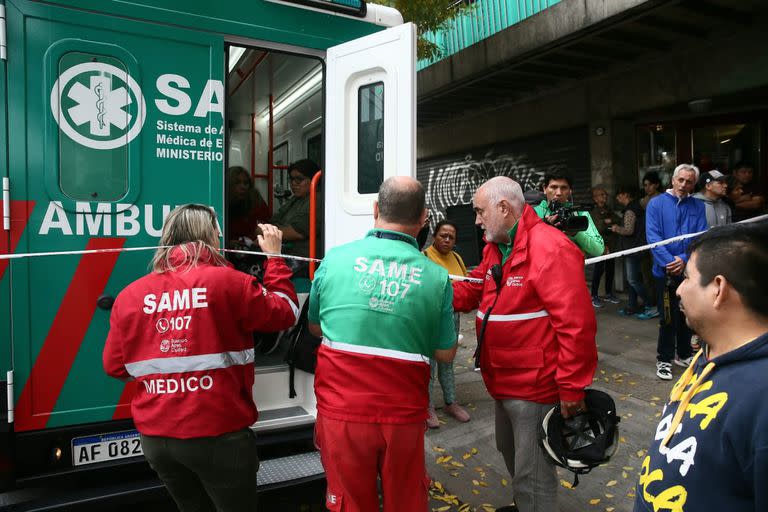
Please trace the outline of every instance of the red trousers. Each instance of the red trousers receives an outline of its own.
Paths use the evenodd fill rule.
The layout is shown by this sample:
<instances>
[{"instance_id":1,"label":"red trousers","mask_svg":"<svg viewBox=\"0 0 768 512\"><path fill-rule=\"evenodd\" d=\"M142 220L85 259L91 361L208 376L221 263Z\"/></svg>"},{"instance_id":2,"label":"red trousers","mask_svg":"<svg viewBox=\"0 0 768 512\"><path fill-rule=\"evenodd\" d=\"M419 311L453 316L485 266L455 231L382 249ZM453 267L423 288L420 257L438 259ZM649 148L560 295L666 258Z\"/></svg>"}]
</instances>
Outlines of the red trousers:
<instances>
[{"instance_id":1,"label":"red trousers","mask_svg":"<svg viewBox=\"0 0 768 512\"><path fill-rule=\"evenodd\" d=\"M381 478L383 496L384 512L427 512L429 479L426 474L424 455L424 424L393 424L359 423L335 420L318 415L315 434L327 480L326 508L334 512L375 512L379 510L379 499L377 485L377 477Z\"/></svg>"}]
</instances>

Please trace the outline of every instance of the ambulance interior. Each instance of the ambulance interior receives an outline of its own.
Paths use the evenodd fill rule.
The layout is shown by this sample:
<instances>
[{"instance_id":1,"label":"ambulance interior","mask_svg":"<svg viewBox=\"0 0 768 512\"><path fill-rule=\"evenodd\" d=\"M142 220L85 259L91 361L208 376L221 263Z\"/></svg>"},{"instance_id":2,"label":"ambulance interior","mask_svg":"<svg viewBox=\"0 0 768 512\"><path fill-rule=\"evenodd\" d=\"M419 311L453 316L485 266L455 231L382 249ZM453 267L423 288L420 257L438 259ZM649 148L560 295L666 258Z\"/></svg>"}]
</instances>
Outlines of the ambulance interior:
<instances>
[{"instance_id":1,"label":"ambulance interior","mask_svg":"<svg viewBox=\"0 0 768 512\"><path fill-rule=\"evenodd\" d=\"M317 58L233 45L228 47L227 99L226 103L227 133L227 170L225 180L225 248L259 251L255 234L255 221L266 222L292 197L288 164L307 157L323 167L323 94L324 72L322 61ZM313 423L316 413L312 375L296 369L294 386L297 396L289 399L289 369L285 359L291 341L290 331L278 334L256 334L254 396L260 415L255 428L261 431ZM308 263L289 260L294 270L293 282L299 295L300 308L307 298L310 285ZM227 256L238 269L258 276L262 258L232 253ZM322 257L322 221L317 221L316 257ZM322 179L317 186L317 218L322 219Z\"/></svg>"}]
</instances>

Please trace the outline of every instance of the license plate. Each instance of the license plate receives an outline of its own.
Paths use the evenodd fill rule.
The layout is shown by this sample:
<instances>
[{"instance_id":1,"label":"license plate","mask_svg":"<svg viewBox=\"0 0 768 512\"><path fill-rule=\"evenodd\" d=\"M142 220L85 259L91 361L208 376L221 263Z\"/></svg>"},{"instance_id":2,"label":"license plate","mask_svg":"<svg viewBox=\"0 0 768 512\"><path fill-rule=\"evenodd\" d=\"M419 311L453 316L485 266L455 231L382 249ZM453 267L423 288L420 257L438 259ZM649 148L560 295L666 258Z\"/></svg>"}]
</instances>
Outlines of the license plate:
<instances>
[{"instance_id":1,"label":"license plate","mask_svg":"<svg viewBox=\"0 0 768 512\"><path fill-rule=\"evenodd\" d=\"M136 430L130 430L76 438L72 439L72 451L73 465L78 466L138 456L143 455L139 434Z\"/></svg>"}]
</instances>

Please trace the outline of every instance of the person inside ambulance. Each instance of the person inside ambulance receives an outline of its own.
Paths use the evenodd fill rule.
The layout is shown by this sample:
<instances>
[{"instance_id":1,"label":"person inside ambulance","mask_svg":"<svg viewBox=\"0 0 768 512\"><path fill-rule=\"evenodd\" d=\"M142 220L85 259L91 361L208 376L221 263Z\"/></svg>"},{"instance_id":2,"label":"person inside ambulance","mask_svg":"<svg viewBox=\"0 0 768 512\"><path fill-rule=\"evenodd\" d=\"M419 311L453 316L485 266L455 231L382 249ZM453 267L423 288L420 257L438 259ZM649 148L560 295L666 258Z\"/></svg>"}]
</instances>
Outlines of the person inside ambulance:
<instances>
[{"instance_id":1,"label":"person inside ambulance","mask_svg":"<svg viewBox=\"0 0 768 512\"><path fill-rule=\"evenodd\" d=\"M298 315L297 297L290 279L291 273L282 257L274 256L267 259L262 286L254 277L233 269L219 253L219 233L216 216L212 209L204 205L188 204L174 209L165 221L158 248L152 261L152 272L127 286L117 297L111 312L110 327L103 354L103 365L107 374L118 379L139 381L131 405L133 420L140 434L144 455L165 485L181 512L204 511L235 512L256 510L256 476L259 465L254 434L249 427L256 421L258 413L252 398L254 350L252 336L253 331L276 331L286 329L295 323ZM267 253L281 254L281 232L274 226L260 223L259 244Z\"/></svg>"},{"instance_id":2,"label":"person inside ambulance","mask_svg":"<svg viewBox=\"0 0 768 512\"><path fill-rule=\"evenodd\" d=\"M255 242L258 223L267 220L271 214L267 203L253 186L253 180L248 170L240 166L234 166L229 168L227 172L228 198L227 208L228 230L229 239L246 246L251 246Z\"/></svg>"},{"instance_id":3,"label":"person inside ambulance","mask_svg":"<svg viewBox=\"0 0 768 512\"><path fill-rule=\"evenodd\" d=\"M318 165L313 160L303 159L292 163L289 167L289 177L292 196L286 203L282 205L275 215L271 218L270 222L278 227L283 233L283 239L285 243L285 253L298 256L309 257L310 203L309 198L311 187L311 181L314 175L320 170Z\"/></svg>"}]
</instances>

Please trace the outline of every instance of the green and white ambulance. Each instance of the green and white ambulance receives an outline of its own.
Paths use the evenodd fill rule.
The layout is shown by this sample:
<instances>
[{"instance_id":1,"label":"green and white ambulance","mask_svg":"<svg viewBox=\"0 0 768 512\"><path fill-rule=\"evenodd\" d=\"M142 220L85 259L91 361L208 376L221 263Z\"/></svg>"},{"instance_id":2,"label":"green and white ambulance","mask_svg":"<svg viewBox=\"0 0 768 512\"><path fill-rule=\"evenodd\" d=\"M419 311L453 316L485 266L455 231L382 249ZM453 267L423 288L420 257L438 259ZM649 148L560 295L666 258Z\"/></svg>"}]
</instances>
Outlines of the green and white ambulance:
<instances>
[{"instance_id":1,"label":"green and white ambulance","mask_svg":"<svg viewBox=\"0 0 768 512\"><path fill-rule=\"evenodd\" d=\"M112 300L124 286L145 274L165 216L177 205L191 202L211 205L219 215L224 247L230 246L227 169L236 166L247 168L254 186L273 214L286 199L289 184L287 163L310 157L323 169L312 218L316 223L314 257L331 247L361 237L372 224L372 205L378 185L386 176L415 175L415 29L393 9L356 0L230 0L215 2L195 0L4 0L0 6L0 164L3 222L0 234L0 388L0 509L31 488L46 488L47 501L57 506L140 490L155 484L137 482L149 473L130 416L131 387L104 375L101 360ZM312 374L297 371L294 398L288 396L288 368L279 349L267 355L257 351L254 396L261 418L254 426L265 453L258 485L268 487L323 475L310 441L316 413ZM298 291L308 292L308 280L296 279Z\"/></svg>"}]
</instances>

